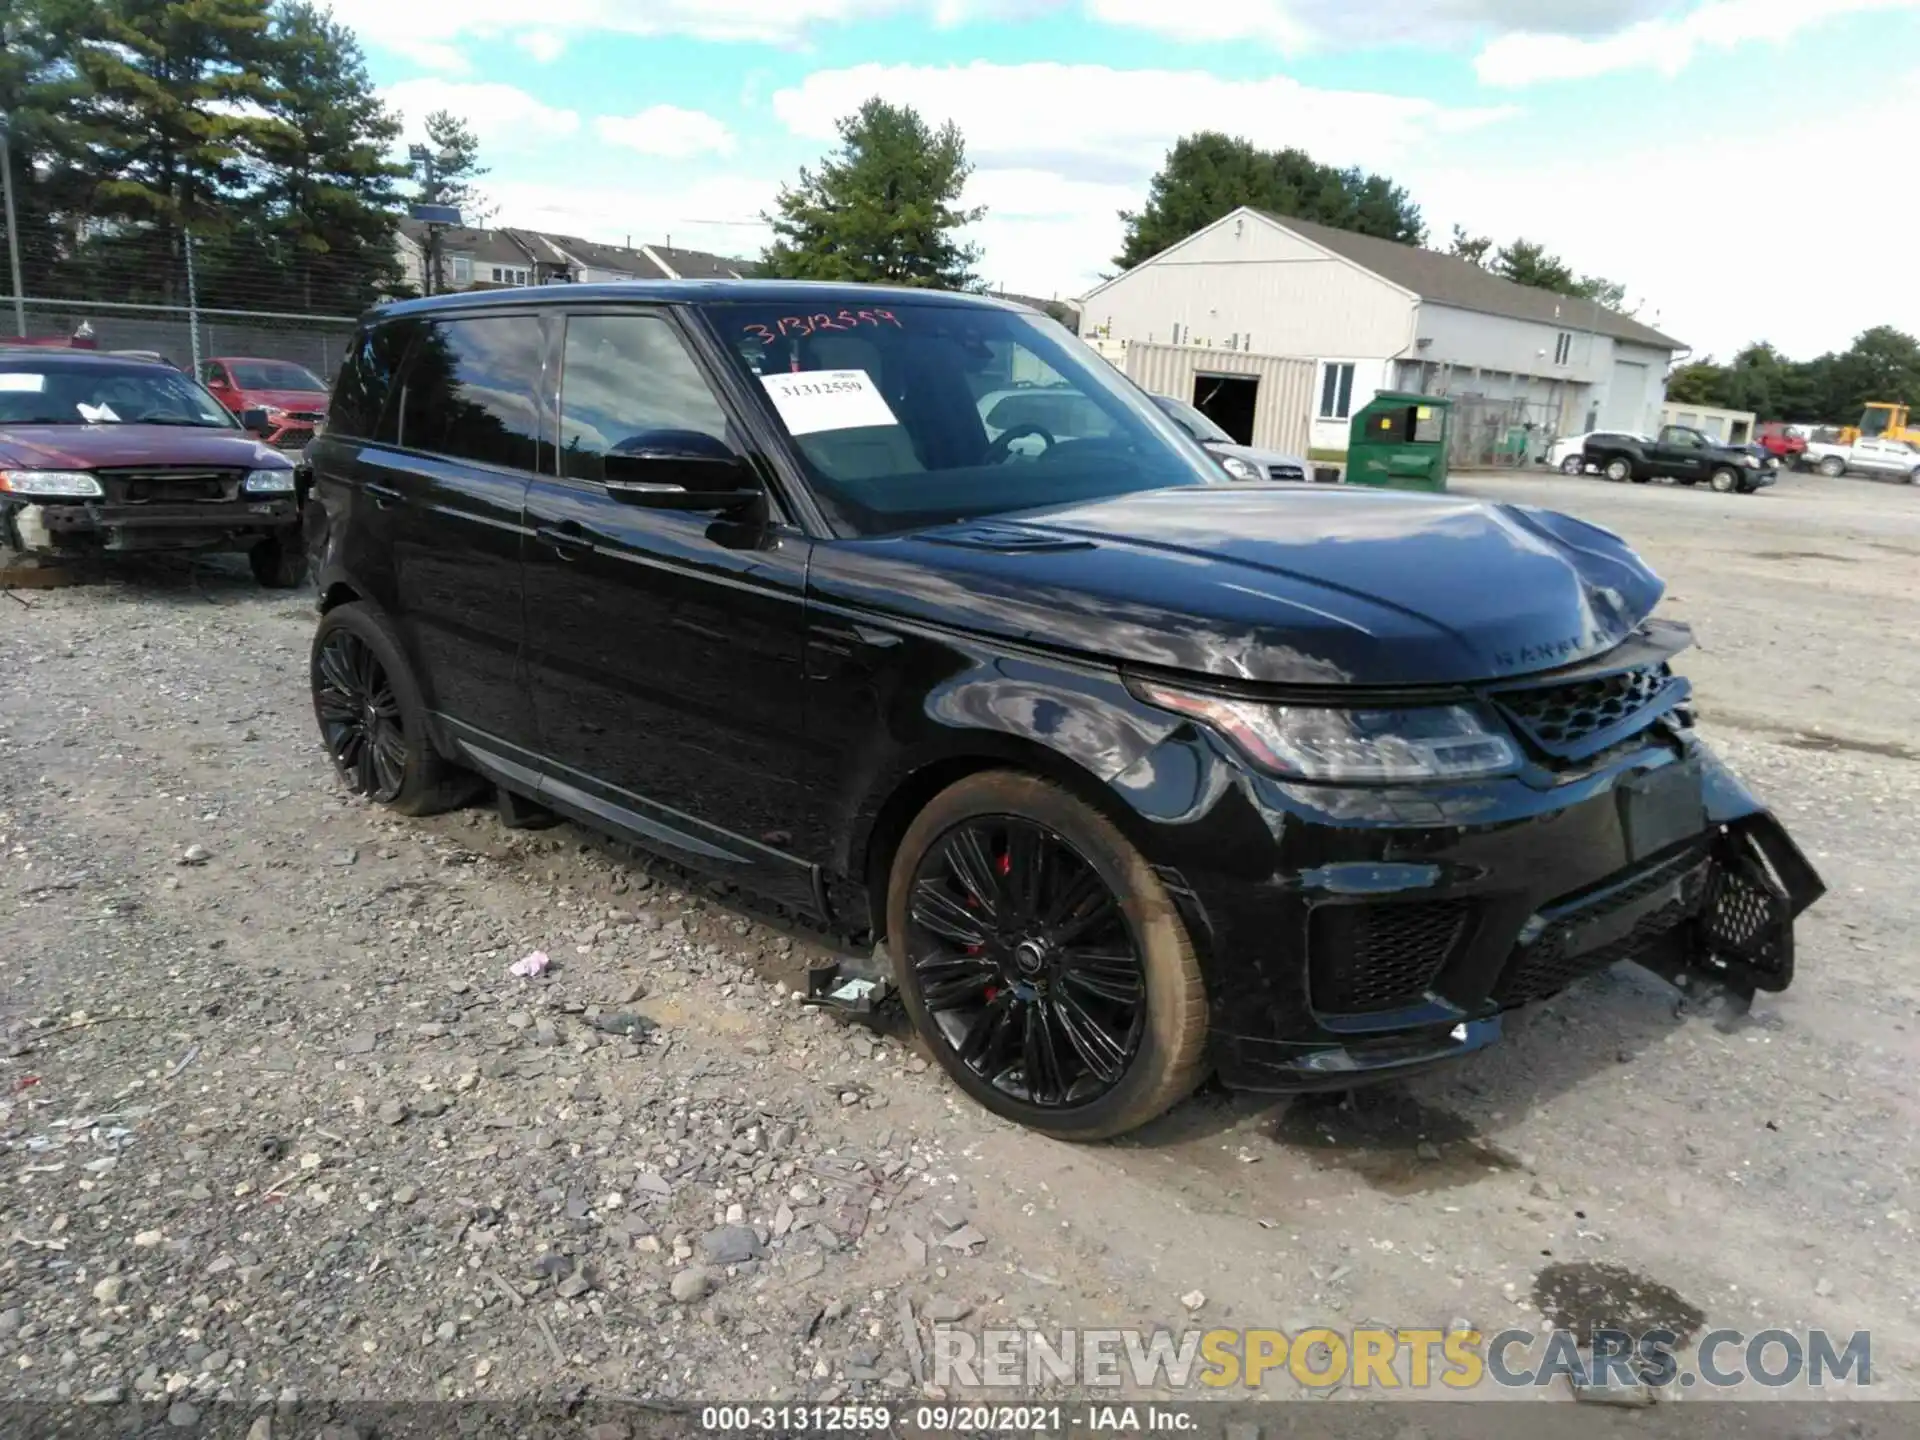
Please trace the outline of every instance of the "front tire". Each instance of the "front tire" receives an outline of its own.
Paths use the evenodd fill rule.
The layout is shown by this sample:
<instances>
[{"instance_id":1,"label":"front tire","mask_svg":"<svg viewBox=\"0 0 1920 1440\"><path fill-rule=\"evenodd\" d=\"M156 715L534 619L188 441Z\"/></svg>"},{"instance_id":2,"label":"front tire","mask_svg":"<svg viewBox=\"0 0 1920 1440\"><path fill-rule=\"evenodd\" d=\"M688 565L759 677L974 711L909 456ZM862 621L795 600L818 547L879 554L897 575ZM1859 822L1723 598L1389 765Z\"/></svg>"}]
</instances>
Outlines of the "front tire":
<instances>
[{"instance_id":1,"label":"front tire","mask_svg":"<svg viewBox=\"0 0 1920 1440\"><path fill-rule=\"evenodd\" d=\"M1579 476L1584 472L1585 464L1584 457L1580 455L1574 455L1566 458L1561 462L1559 467L1561 474L1569 476Z\"/></svg>"},{"instance_id":2,"label":"front tire","mask_svg":"<svg viewBox=\"0 0 1920 1440\"><path fill-rule=\"evenodd\" d=\"M943 1068L973 1098L995 1114L1063 1140L1096 1141L1120 1135L1147 1123L1190 1094L1205 1073L1207 997L1192 943L1170 895L1145 858L1105 817L1053 783L1007 770L964 778L933 799L904 834L891 868L887 913L889 938L904 1007Z\"/></svg>"},{"instance_id":3,"label":"front tire","mask_svg":"<svg viewBox=\"0 0 1920 1440\"><path fill-rule=\"evenodd\" d=\"M1829 456L1821 459L1817 467L1820 474L1828 478L1839 478L1844 475L1846 468L1846 462L1838 456Z\"/></svg>"},{"instance_id":4,"label":"front tire","mask_svg":"<svg viewBox=\"0 0 1920 1440\"><path fill-rule=\"evenodd\" d=\"M1614 483L1624 483L1632 479L1632 465L1625 459L1618 456L1606 462L1603 471L1605 478Z\"/></svg>"},{"instance_id":5,"label":"front tire","mask_svg":"<svg viewBox=\"0 0 1920 1440\"><path fill-rule=\"evenodd\" d=\"M457 769L435 750L429 737L424 700L391 627L360 601L339 606L322 616L311 650L310 679L316 717L325 746L339 776L348 789L406 816L424 816L459 807L481 789L477 777Z\"/></svg>"},{"instance_id":6,"label":"front tire","mask_svg":"<svg viewBox=\"0 0 1920 1440\"><path fill-rule=\"evenodd\" d=\"M1709 479L1710 488L1716 493L1724 494L1731 493L1738 487L1740 476L1730 467L1721 467L1714 470Z\"/></svg>"}]
</instances>

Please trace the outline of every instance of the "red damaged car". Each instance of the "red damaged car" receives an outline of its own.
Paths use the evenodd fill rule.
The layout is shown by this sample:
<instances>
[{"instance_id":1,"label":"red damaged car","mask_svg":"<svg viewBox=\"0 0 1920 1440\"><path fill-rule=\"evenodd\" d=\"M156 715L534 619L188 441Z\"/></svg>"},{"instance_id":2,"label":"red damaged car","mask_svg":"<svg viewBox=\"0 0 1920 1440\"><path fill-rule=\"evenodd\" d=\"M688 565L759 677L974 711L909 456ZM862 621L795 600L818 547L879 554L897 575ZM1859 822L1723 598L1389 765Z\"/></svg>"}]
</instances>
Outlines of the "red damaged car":
<instances>
[{"instance_id":1,"label":"red damaged car","mask_svg":"<svg viewBox=\"0 0 1920 1440\"><path fill-rule=\"evenodd\" d=\"M167 365L94 352L0 348L0 550L62 559L148 551L245 551L257 580L274 589L300 585L308 563L299 531L296 470L289 457L263 443L192 378Z\"/></svg>"},{"instance_id":2,"label":"red damaged car","mask_svg":"<svg viewBox=\"0 0 1920 1440\"><path fill-rule=\"evenodd\" d=\"M304 448L324 422L329 398L328 384L300 365L284 360L241 357L216 357L202 363L202 379L211 393L237 418L255 409L264 413L265 423L256 430L269 444L285 448Z\"/></svg>"}]
</instances>

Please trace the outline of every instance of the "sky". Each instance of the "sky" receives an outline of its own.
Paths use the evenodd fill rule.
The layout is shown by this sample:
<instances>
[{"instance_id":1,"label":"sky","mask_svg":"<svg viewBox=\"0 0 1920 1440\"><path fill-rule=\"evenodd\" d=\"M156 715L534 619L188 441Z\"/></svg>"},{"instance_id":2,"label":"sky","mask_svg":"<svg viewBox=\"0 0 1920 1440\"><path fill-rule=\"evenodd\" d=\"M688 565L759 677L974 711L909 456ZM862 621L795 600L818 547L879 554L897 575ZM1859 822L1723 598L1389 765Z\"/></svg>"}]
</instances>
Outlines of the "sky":
<instances>
[{"instance_id":1,"label":"sky","mask_svg":"<svg viewBox=\"0 0 1920 1440\"><path fill-rule=\"evenodd\" d=\"M1920 213L1907 155L1920 113L1920 0L1112 0L484 0L416 7L391 0L333 0L336 15L360 34L374 78L415 139L427 112L444 107L465 116L480 138L495 223L754 256L769 238L761 218L782 185L834 147L836 120L876 93L962 127L974 167L966 201L983 206L981 277L997 289L1072 299L1111 273L1126 209L1138 208L1166 151L1179 135L1210 127L1388 175L1410 191L1440 249L1457 222L1473 233L1538 240L1582 272L1624 281L1640 315L1705 358L1765 338L1794 358L1843 347L1863 328L1886 323L1920 334L1920 288L1906 265Z\"/></svg>"}]
</instances>

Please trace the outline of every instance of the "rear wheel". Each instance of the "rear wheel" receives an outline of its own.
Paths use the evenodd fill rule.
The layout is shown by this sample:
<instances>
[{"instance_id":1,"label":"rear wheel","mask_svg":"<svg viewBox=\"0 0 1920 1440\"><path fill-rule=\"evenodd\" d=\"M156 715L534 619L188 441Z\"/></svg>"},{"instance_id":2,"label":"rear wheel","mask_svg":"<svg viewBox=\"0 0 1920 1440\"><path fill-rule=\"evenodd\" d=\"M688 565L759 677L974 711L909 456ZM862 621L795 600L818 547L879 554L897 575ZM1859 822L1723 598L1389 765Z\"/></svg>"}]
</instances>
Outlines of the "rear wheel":
<instances>
[{"instance_id":1,"label":"rear wheel","mask_svg":"<svg viewBox=\"0 0 1920 1440\"><path fill-rule=\"evenodd\" d=\"M1838 478L1844 475L1846 468L1845 461L1837 456L1829 456L1821 459L1818 464L1818 469L1820 474L1829 478Z\"/></svg>"},{"instance_id":2,"label":"rear wheel","mask_svg":"<svg viewBox=\"0 0 1920 1440\"><path fill-rule=\"evenodd\" d=\"M1709 479L1710 488L1717 493L1730 493L1736 489L1739 483L1739 476L1731 467L1719 467L1714 470Z\"/></svg>"},{"instance_id":3,"label":"rear wheel","mask_svg":"<svg viewBox=\"0 0 1920 1440\"><path fill-rule=\"evenodd\" d=\"M308 578L309 570L307 553L299 537L291 532L257 542L248 552L250 568L257 582L265 588L290 589L300 585Z\"/></svg>"},{"instance_id":4,"label":"rear wheel","mask_svg":"<svg viewBox=\"0 0 1920 1440\"><path fill-rule=\"evenodd\" d=\"M1155 1118L1192 1091L1203 1075L1207 1028L1205 990L1190 939L1166 889L1144 858L1108 820L1061 788L1032 776L1002 771L967 777L936 797L909 827L894 859L889 882L888 929L904 1006L943 1067L967 1093L996 1114L1062 1139L1091 1141L1123 1134Z\"/></svg>"},{"instance_id":5,"label":"rear wheel","mask_svg":"<svg viewBox=\"0 0 1920 1440\"><path fill-rule=\"evenodd\" d=\"M315 712L324 744L346 788L406 815L427 815L458 807L484 789L476 777L453 766L435 750L428 735L425 705L396 638L383 620L358 602L339 606L322 617L311 649L310 676Z\"/></svg>"},{"instance_id":6,"label":"rear wheel","mask_svg":"<svg viewBox=\"0 0 1920 1440\"><path fill-rule=\"evenodd\" d=\"M1606 462L1603 472L1607 479L1615 483L1624 483L1632 478L1632 466L1625 458L1616 457Z\"/></svg>"}]
</instances>

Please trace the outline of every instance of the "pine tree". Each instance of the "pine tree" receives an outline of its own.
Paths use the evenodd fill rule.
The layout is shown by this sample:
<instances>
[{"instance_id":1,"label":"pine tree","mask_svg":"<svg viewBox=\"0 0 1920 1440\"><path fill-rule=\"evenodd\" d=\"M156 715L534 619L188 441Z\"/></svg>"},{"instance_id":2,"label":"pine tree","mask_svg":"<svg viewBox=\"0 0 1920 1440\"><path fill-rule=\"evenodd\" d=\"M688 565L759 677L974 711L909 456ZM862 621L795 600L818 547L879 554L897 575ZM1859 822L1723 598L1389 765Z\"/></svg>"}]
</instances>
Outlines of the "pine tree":
<instances>
[{"instance_id":1,"label":"pine tree","mask_svg":"<svg viewBox=\"0 0 1920 1440\"><path fill-rule=\"evenodd\" d=\"M478 140L466 122L449 110L434 111L425 118L426 148L434 156L431 168L414 163L418 203L451 206L460 210L464 224L481 227L496 210L474 183L490 172L480 161Z\"/></svg>"},{"instance_id":2,"label":"pine tree","mask_svg":"<svg viewBox=\"0 0 1920 1440\"><path fill-rule=\"evenodd\" d=\"M354 314L392 287L398 276L395 242L399 180L407 172L387 159L401 126L375 95L356 36L325 11L304 0L295 0L275 10L271 31L269 113L276 122L257 139L262 184L251 198L254 226L279 257L289 292L279 303L321 313Z\"/></svg>"},{"instance_id":3,"label":"pine tree","mask_svg":"<svg viewBox=\"0 0 1920 1440\"><path fill-rule=\"evenodd\" d=\"M970 172L962 136L952 121L934 132L915 110L873 98L838 125L843 145L815 171L802 168L797 185L780 190L776 215L765 216L777 236L762 258L762 273L770 277L880 283L958 290L979 288L971 267L979 259L979 248L962 243L955 232L983 217L985 208L961 209L957 205Z\"/></svg>"},{"instance_id":4,"label":"pine tree","mask_svg":"<svg viewBox=\"0 0 1920 1440\"><path fill-rule=\"evenodd\" d=\"M272 94L269 0L101 0L82 23L72 59L89 92L81 106L99 179L93 198L93 217L109 222L109 233L95 246L100 258L129 276L157 277L157 297L172 303L182 297L184 248L189 234L219 237L231 232L237 215L230 199L248 180L247 165L277 123L259 111Z\"/></svg>"},{"instance_id":5,"label":"pine tree","mask_svg":"<svg viewBox=\"0 0 1920 1440\"><path fill-rule=\"evenodd\" d=\"M84 213L95 183L77 103L86 90L71 62L73 40L94 0L0 0L0 111L6 115L7 143L19 235L17 239L25 290L34 295L61 294L62 269L76 242L77 217Z\"/></svg>"}]
</instances>

